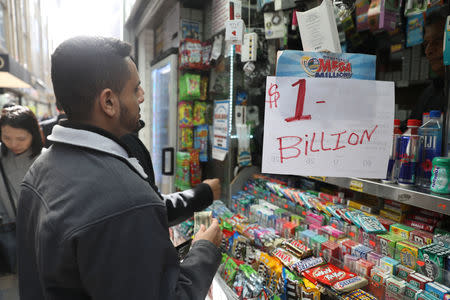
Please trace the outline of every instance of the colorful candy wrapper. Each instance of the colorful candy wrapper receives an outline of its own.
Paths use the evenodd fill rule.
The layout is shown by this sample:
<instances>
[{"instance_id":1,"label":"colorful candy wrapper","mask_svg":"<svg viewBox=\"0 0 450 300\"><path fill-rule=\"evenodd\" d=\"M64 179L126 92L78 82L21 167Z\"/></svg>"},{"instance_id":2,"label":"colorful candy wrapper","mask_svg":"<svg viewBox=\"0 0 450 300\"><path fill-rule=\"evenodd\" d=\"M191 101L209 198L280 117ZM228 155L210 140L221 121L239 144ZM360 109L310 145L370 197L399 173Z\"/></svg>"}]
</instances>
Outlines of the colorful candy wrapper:
<instances>
[{"instance_id":1,"label":"colorful candy wrapper","mask_svg":"<svg viewBox=\"0 0 450 300\"><path fill-rule=\"evenodd\" d=\"M186 100L190 100L199 99L200 97L200 85L201 79L200 75L196 74L191 74L187 73L181 76L180 75L179 84L179 100L183 101Z\"/></svg>"},{"instance_id":2,"label":"colorful candy wrapper","mask_svg":"<svg viewBox=\"0 0 450 300\"><path fill-rule=\"evenodd\" d=\"M358 276L357 276L350 278L337 282L332 285L333 289L341 293L342 292L348 292L365 286L368 284L368 280L366 278Z\"/></svg>"},{"instance_id":3,"label":"colorful candy wrapper","mask_svg":"<svg viewBox=\"0 0 450 300\"><path fill-rule=\"evenodd\" d=\"M201 79L200 87L201 91L200 100L207 100L208 85L209 77L205 76L202 76Z\"/></svg>"},{"instance_id":4,"label":"colorful candy wrapper","mask_svg":"<svg viewBox=\"0 0 450 300\"><path fill-rule=\"evenodd\" d=\"M194 104L193 124L195 126L202 125L206 123L205 115L207 107L207 105L205 102L195 101Z\"/></svg>"},{"instance_id":5,"label":"colorful candy wrapper","mask_svg":"<svg viewBox=\"0 0 450 300\"><path fill-rule=\"evenodd\" d=\"M359 289L357 289L345 295L342 299L345 300L377 300L377 298L368 293L363 290Z\"/></svg>"},{"instance_id":6,"label":"colorful candy wrapper","mask_svg":"<svg viewBox=\"0 0 450 300\"><path fill-rule=\"evenodd\" d=\"M283 264L284 265L289 268L295 263L299 260L292 254L285 250L281 248L277 248L272 251L272 255L280 260Z\"/></svg>"},{"instance_id":7,"label":"colorful candy wrapper","mask_svg":"<svg viewBox=\"0 0 450 300\"><path fill-rule=\"evenodd\" d=\"M179 126L180 128L191 127L193 126L193 120L192 103L184 101L178 103L178 108Z\"/></svg>"},{"instance_id":8,"label":"colorful candy wrapper","mask_svg":"<svg viewBox=\"0 0 450 300\"><path fill-rule=\"evenodd\" d=\"M176 159L177 160L176 179L175 184L178 190L184 190L189 189L191 188L190 181L190 154L185 152L177 152Z\"/></svg>"},{"instance_id":9,"label":"colorful candy wrapper","mask_svg":"<svg viewBox=\"0 0 450 300\"><path fill-rule=\"evenodd\" d=\"M202 43L198 40L188 38L181 41L179 50L180 54L179 58L180 68L183 69L187 68L192 69L203 69L202 58Z\"/></svg>"},{"instance_id":10,"label":"colorful candy wrapper","mask_svg":"<svg viewBox=\"0 0 450 300\"><path fill-rule=\"evenodd\" d=\"M190 154L190 158L191 180L191 186L195 186L201 183L201 171L199 157L199 151L197 150L192 150Z\"/></svg>"},{"instance_id":11,"label":"colorful candy wrapper","mask_svg":"<svg viewBox=\"0 0 450 300\"><path fill-rule=\"evenodd\" d=\"M356 274L350 272L346 272L333 265L328 263L324 265L302 272L302 275L312 282L318 282L330 286L338 282L346 280L351 278L356 277Z\"/></svg>"},{"instance_id":12,"label":"colorful candy wrapper","mask_svg":"<svg viewBox=\"0 0 450 300\"><path fill-rule=\"evenodd\" d=\"M183 150L189 150L193 148L193 129L191 128L180 128L181 132L180 139L180 148Z\"/></svg>"},{"instance_id":13,"label":"colorful candy wrapper","mask_svg":"<svg viewBox=\"0 0 450 300\"><path fill-rule=\"evenodd\" d=\"M198 150L199 150L199 158L200 162L207 162L208 160L208 129L208 125L199 125L201 126L196 126L194 129L194 148Z\"/></svg>"}]
</instances>

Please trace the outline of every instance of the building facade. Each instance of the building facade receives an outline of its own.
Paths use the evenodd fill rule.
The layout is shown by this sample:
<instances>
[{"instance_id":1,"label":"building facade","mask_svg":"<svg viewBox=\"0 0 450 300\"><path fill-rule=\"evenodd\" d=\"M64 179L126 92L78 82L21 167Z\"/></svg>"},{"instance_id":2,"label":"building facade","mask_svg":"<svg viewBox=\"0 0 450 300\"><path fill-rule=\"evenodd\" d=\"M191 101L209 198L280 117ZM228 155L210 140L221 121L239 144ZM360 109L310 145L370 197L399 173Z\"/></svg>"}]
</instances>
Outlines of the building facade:
<instances>
[{"instance_id":1,"label":"building facade","mask_svg":"<svg viewBox=\"0 0 450 300\"><path fill-rule=\"evenodd\" d=\"M35 112L38 117L54 114L54 98L51 86L50 71L50 56L51 42L49 38L48 15L50 1L38 0L0 0L0 105L1 106L8 102L13 102L27 106Z\"/></svg>"}]
</instances>

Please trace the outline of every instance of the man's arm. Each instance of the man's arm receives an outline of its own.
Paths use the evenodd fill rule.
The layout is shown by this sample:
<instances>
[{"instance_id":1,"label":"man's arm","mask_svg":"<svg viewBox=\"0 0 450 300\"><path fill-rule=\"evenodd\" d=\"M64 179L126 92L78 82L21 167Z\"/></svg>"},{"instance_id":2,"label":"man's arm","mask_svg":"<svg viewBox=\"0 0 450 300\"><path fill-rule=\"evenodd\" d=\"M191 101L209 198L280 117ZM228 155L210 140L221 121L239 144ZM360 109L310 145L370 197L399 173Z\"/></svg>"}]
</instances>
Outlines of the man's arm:
<instances>
[{"instance_id":1,"label":"man's arm","mask_svg":"<svg viewBox=\"0 0 450 300\"><path fill-rule=\"evenodd\" d=\"M217 269L220 263L221 257L217 247L209 241L205 240L196 241L183 263L179 263L177 253L169 238L168 228L165 213L165 207L161 204L151 204L145 207L135 208L98 223L76 234L72 241L75 246L81 281L92 300L107 300L185 299L204 299Z\"/></svg>"},{"instance_id":2,"label":"man's arm","mask_svg":"<svg viewBox=\"0 0 450 300\"><path fill-rule=\"evenodd\" d=\"M176 193L165 195L162 196L166 204L169 226L173 226L178 224L193 216L194 212L201 211L211 205L213 200L220 198L220 181L217 179L209 179L211 180L206 180L192 189Z\"/></svg>"}]
</instances>

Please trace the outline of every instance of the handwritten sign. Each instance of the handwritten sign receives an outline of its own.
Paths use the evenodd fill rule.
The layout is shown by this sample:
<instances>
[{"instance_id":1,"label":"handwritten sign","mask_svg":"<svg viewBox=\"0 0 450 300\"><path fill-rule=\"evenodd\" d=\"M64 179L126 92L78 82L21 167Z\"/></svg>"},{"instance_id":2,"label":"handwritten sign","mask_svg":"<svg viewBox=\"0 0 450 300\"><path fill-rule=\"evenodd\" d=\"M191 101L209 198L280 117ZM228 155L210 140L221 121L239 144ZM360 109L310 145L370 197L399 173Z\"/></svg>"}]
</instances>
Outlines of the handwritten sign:
<instances>
[{"instance_id":1,"label":"handwritten sign","mask_svg":"<svg viewBox=\"0 0 450 300\"><path fill-rule=\"evenodd\" d=\"M353 177L374 178L385 178L392 141L394 110L394 84L389 82L358 80L341 80L320 78L274 77L267 77L266 90L265 119L262 172L268 173L313 176Z\"/></svg>"},{"instance_id":2,"label":"handwritten sign","mask_svg":"<svg viewBox=\"0 0 450 300\"><path fill-rule=\"evenodd\" d=\"M214 111L213 134L214 136L213 141L212 158L218 160L223 161L228 151L228 131L229 119L228 121L229 113L229 100L221 100L219 101L215 101Z\"/></svg>"}]
</instances>

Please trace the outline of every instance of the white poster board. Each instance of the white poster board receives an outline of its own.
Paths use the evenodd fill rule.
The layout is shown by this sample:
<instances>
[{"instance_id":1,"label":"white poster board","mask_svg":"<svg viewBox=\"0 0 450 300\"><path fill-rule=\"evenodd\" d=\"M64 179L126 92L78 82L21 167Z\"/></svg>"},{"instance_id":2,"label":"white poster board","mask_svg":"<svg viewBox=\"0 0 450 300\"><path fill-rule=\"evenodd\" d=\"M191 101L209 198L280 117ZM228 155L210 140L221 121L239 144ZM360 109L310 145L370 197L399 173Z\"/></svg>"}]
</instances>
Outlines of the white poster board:
<instances>
[{"instance_id":1,"label":"white poster board","mask_svg":"<svg viewBox=\"0 0 450 300\"><path fill-rule=\"evenodd\" d=\"M223 161L228 151L229 117L229 100L215 100L214 110L213 133L213 141L212 158L218 160Z\"/></svg>"},{"instance_id":2,"label":"white poster board","mask_svg":"<svg viewBox=\"0 0 450 300\"><path fill-rule=\"evenodd\" d=\"M389 82L358 80L343 80L319 78L277 77L267 77L262 172L266 173L314 176L385 178L392 142L394 111L394 82Z\"/></svg>"}]
</instances>

